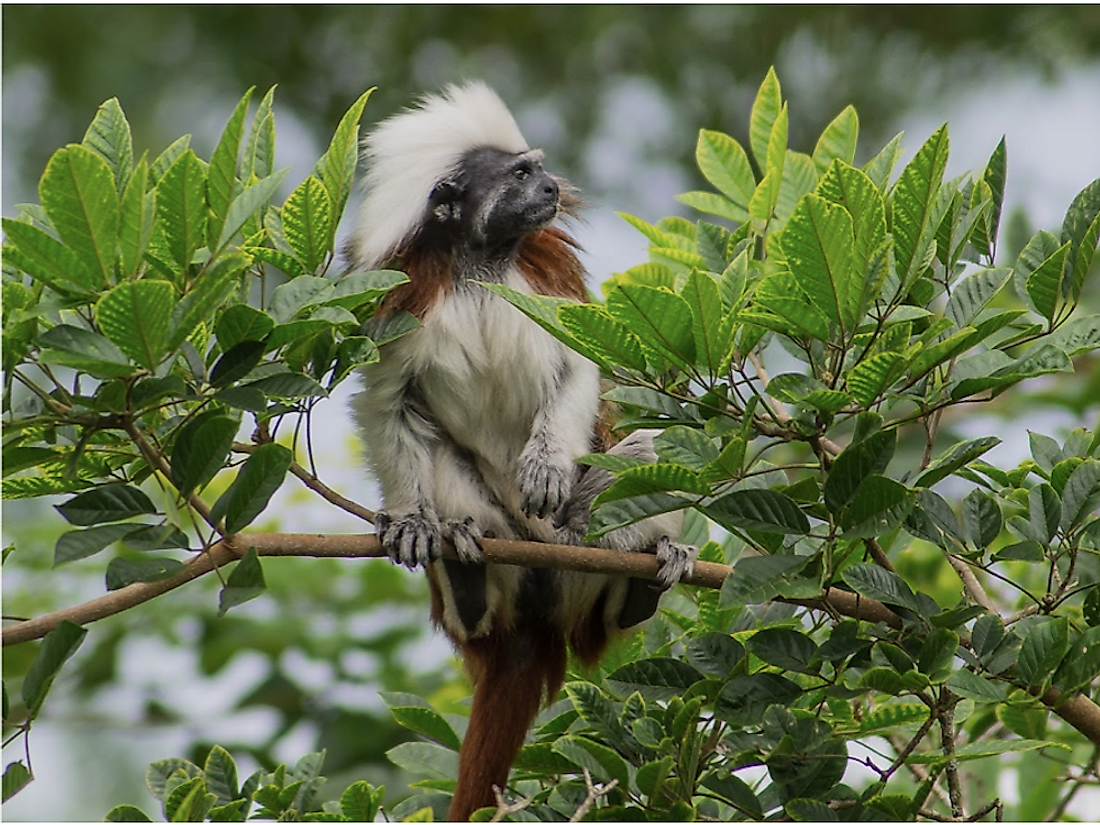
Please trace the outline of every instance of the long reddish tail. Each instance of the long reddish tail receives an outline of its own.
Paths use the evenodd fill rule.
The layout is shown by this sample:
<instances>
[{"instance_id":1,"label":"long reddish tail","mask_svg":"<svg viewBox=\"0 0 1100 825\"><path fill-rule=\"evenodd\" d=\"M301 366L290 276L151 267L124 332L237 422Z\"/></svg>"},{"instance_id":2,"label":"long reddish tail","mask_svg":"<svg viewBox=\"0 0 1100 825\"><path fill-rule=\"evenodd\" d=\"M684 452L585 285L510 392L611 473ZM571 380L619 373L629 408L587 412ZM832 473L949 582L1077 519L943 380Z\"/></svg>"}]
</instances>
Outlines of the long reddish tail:
<instances>
[{"instance_id":1,"label":"long reddish tail","mask_svg":"<svg viewBox=\"0 0 1100 825\"><path fill-rule=\"evenodd\" d=\"M512 632L502 636L495 634L465 643L462 648L468 670L475 684L470 720L460 752L457 786L448 813L450 821L467 821L476 809L497 805L493 787L504 788L513 762L545 697L552 697L560 688L564 677L566 658L564 639L553 633L530 635Z\"/></svg>"}]
</instances>

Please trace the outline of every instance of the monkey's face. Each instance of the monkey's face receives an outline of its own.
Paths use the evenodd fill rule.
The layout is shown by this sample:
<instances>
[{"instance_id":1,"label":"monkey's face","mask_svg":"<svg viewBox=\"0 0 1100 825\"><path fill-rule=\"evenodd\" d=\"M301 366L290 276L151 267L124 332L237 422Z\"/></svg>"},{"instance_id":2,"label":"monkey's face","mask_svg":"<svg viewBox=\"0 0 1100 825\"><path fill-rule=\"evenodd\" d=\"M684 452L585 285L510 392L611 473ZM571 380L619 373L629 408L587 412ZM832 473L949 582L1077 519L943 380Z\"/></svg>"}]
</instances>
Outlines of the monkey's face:
<instances>
[{"instance_id":1,"label":"monkey's face","mask_svg":"<svg viewBox=\"0 0 1100 825\"><path fill-rule=\"evenodd\" d=\"M513 244L524 234L545 227L556 217L559 205L559 188L557 180L542 168L540 151L513 154L490 148L479 148L466 154L455 177L438 183L430 197L431 219L463 240L477 246L501 247Z\"/></svg>"}]
</instances>

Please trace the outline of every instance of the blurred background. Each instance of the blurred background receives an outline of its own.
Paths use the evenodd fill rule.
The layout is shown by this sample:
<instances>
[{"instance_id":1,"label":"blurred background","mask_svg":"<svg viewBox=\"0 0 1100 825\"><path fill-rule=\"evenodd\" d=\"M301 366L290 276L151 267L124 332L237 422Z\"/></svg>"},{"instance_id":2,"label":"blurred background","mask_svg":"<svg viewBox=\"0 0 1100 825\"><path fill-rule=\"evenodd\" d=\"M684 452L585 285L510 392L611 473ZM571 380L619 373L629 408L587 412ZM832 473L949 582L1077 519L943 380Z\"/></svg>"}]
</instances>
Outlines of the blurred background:
<instances>
[{"instance_id":1,"label":"blurred background","mask_svg":"<svg viewBox=\"0 0 1100 825\"><path fill-rule=\"evenodd\" d=\"M509 102L530 144L545 148L549 166L574 180L590 205L576 232L586 250L592 285L644 259L645 242L615 214L624 210L650 221L686 211L673 196L705 185L692 163L698 129L719 129L744 142L752 99L768 67L774 65L791 109L790 146L808 152L822 129L847 103L857 108L861 125L859 164L903 130L903 163L942 122L951 122L951 175L981 170L1002 135L1008 136L1008 182L1000 255L1009 261L1037 227L1056 231L1073 196L1100 173L1100 8L1088 6L811 7L263 6L7 6L3 6L2 213L11 218L16 203L36 200L37 179L54 149L80 140L99 103L117 96L133 127L136 151L156 154L179 135L190 132L199 155L207 158L244 89L276 86L277 167L291 167L284 195L308 174L344 111L367 87L378 86L364 114L364 128L408 104L418 94L464 78L484 78ZM361 777L399 792L409 782L385 761L384 751L406 739L378 698L379 691L412 691L445 705L468 695L447 648L427 627L426 590L420 578L377 561L281 560L266 564L269 594L216 620L216 581L201 582L95 626L73 663L65 669L30 737L36 781L3 807L7 821L100 819L112 805L127 802L154 810L142 780L148 762L174 755L201 760L212 741L229 748L246 772L324 747L332 793ZM17 546L3 571L4 615L29 616L101 595L105 562L100 556L51 571L53 544L66 525L44 502L4 504L3 543ZM1029 397L969 413L948 423L943 439L995 433L1005 441L990 460L1013 464L1026 455L1028 428L1061 438L1075 426L1096 426L1100 373L1095 362L1077 364L1077 377L1047 380ZM368 507L377 502L349 426L347 392L321 405L313 425L322 479ZM367 528L289 481L258 530L353 532ZM34 654L33 644L4 650L4 682L18 682ZM1021 795L1010 764L997 780L1008 802Z\"/></svg>"}]
</instances>

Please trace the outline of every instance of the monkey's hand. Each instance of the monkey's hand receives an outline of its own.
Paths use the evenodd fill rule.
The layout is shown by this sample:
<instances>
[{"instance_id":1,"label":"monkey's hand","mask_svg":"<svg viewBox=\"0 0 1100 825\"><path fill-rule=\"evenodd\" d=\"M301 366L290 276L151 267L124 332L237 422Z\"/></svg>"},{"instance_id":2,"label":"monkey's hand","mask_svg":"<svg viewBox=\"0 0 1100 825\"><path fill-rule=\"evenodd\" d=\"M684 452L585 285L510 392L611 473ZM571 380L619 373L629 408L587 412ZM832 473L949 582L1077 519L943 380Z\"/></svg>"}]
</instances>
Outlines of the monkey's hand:
<instances>
[{"instance_id":1,"label":"monkey's hand","mask_svg":"<svg viewBox=\"0 0 1100 825\"><path fill-rule=\"evenodd\" d=\"M443 528L444 534L454 545L462 562L467 563L478 563L483 562L484 558L481 544L482 532L471 517L460 521L456 520L444 522Z\"/></svg>"},{"instance_id":2,"label":"monkey's hand","mask_svg":"<svg viewBox=\"0 0 1100 825\"><path fill-rule=\"evenodd\" d=\"M573 462L556 462L552 460L555 456L545 454L544 450L533 449L530 444L521 457L518 484L521 495L521 506L528 515L543 518L555 513L568 501L574 473Z\"/></svg>"},{"instance_id":3,"label":"monkey's hand","mask_svg":"<svg viewBox=\"0 0 1100 825\"><path fill-rule=\"evenodd\" d=\"M658 563L657 581L666 590L692 573L698 549L692 546L672 542L668 536L662 536L656 543L655 547Z\"/></svg>"},{"instance_id":4,"label":"monkey's hand","mask_svg":"<svg viewBox=\"0 0 1100 825\"><path fill-rule=\"evenodd\" d=\"M393 563L403 565L411 569L428 564L441 556L443 535L440 524L435 518L420 511L407 512L397 511L390 512L378 511L375 524L380 541L385 551Z\"/></svg>"}]
</instances>

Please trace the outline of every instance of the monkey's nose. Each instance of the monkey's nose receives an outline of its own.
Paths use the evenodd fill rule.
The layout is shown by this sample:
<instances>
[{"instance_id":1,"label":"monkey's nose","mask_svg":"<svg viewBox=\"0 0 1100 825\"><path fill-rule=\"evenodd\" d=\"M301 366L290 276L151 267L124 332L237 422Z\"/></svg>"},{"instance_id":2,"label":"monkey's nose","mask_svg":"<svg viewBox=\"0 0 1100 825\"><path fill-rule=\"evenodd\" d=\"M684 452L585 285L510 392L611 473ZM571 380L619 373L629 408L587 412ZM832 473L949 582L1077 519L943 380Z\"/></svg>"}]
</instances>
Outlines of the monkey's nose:
<instances>
[{"instance_id":1,"label":"monkey's nose","mask_svg":"<svg viewBox=\"0 0 1100 825\"><path fill-rule=\"evenodd\" d=\"M547 178L542 185L542 194L546 196L549 199L557 199L559 192L559 188L557 182L552 178Z\"/></svg>"}]
</instances>

